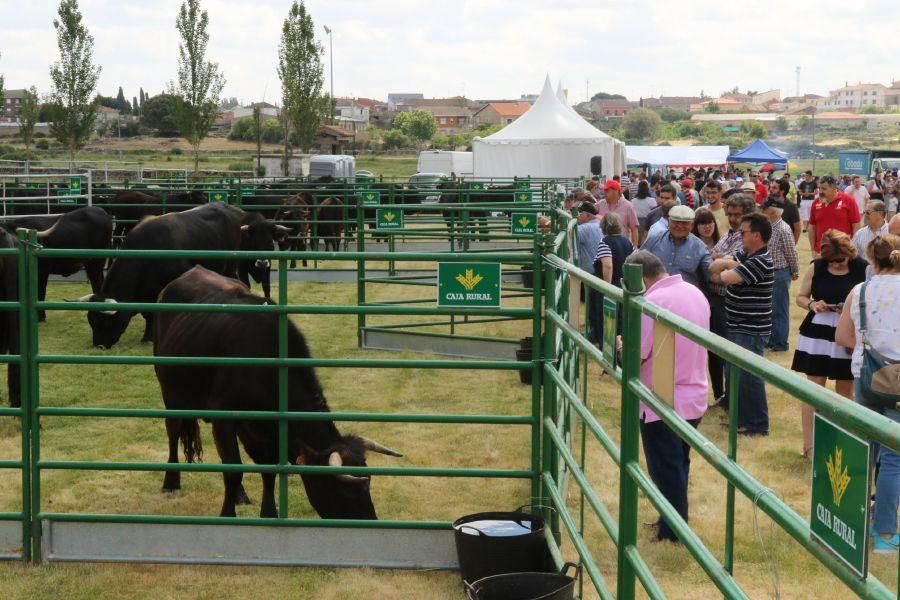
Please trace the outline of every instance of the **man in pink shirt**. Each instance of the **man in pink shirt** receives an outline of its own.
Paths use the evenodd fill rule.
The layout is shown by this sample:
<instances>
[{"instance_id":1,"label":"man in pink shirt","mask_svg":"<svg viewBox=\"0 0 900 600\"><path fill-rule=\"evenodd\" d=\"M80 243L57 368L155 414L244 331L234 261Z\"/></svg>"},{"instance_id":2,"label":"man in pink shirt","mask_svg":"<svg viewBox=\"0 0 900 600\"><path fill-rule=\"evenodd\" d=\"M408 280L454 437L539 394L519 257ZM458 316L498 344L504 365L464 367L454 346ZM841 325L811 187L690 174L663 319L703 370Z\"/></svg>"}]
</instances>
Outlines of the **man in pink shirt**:
<instances>
[{"instance_id":1,"label":"man in pink shirt","mask_svg":"<svg viewBox=\"0 0 900 600\"><path fill-rule=\"evenodd\" d=\"M622 235L628 237L630 231L630 238L633 246L637 248L639 240L639 223L636 211L631 202L622 197L621 184L614 179L609 179L601 189L605 191L605 198L597 203L598 214L596 219L601 220L607 212L612 211L618 214L622 223Z\"/></svg>"},{"instance_id":2,"label":"man in pink shirt","mask_svg":"<svg viewBox=\"0 0 900 600\"><path fill-rule=\"evenodd\" d=\"M640 427L644 452L650 477L666 498L686 521L688 520L688 483L690 464L690 446L684 441L650 409L642 403L640 409ZM646 299L679 316L705 329L709 330L710 308L707 299L697 287L683 281L680 275L668 275L661 261L648 251L637 251L626 259L625 263L642 265ZM707 350L702 346L674 333L675 337L674 391L674 408L676 413L696 428L707 408ZM653 354L653 320L644 314L641 325L641 382L652 390ZM661 517L658 521L657 539L678 542L678 538L667 522Z\"/></svg>"}]
</instances>

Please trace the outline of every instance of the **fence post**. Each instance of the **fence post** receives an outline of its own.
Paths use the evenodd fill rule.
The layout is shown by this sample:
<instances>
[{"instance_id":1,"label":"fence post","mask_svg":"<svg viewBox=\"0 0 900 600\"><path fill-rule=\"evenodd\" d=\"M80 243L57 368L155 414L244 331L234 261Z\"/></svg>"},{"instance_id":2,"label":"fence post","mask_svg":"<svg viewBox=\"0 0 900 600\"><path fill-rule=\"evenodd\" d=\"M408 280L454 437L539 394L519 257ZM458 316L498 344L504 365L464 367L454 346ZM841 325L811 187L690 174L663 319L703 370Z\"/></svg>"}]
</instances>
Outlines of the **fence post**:
<instances>
[{"instance_id":1,"label":"fence post","mask_svg":"<svg viewBox=\"0 0 900 600\"><path fill-rule=\"evenodd\" d=\"M362 201L360 195L356 195L357 251L361 253L365 252L365 236L364 232L365 222L365 206ZM367 262L363 259L357 259L357 306L363 306L366 302L365 283ZM357 314L357 327L358 347L363 348L363 331L366 326L366 315L361 312Z\"/></svg>"},{"instance_id":2,"label":"fence post","mask_svg":"<svg viewBox=\"0 0 900 600\"><path fill-rule=\"evenodd\" d=\"M18 243L17 266L18 302L19 368L20 409L22 481L22 561L32 561L32 528L33 522L31 500L32 475L31 470L31 427L30 372L33 364L31 359L32 355L28 347L30 325L28 317L29 313L26 309L26 290L29 284L27 254L28 250L26 229L17 230Z\"/></svg>"},{"instance_id":3,"label":"fence post","mask_svg":"<svg viewBox=\"0 0 900 600\"><path fill-rule=\"evenodd\" d=\"M621 600L632 600L635 596L636 571L628 559L628 550L637 544L637 520L638 488L628 471L628 466L639 461L639 399L630 391L629 383L640 376L641 313L633 304L634 297L642 295L644 290L640 266L626 265L624 271L623 324L622 377L620 463L619 518L619 538L617 550L617 598Z\"/></svg>"},{"instance_id":4,"label":"fence post","mask_svg":"<svg viewBox=\"0 0 900 600\"><path fill-rule=\"evenodd\" d=\"M283 468L287 466L289 461L288 452L288 423L284 416L288 409L288 367L282 365L278 367L278 402L279 420L278 424L279 446L279 466ZM278 359L284 359L288 357L288 316L286 312L280 312L278 316ZM288 474L283 470L278 473L279 493L279 518L284 519L288 517ZM287 275L288 261L279 259L278 274L279 287L278 292L278 305L282 307L288 305Z\"/></svg>"},{"instance_id":5,"label":"fence post","mask_svg":"<svg viewBox=\"0 0 900 600\"><path fill-rule=\"evenodd\" d=\"M532 334L532 366L531 370L532 376L532 470L533 476L532 480L531 503L540 503L541 455L542 424L541 419L541 388L543 377L543 363L540 359L542 346L541 342L542 300L543 280L541 271L542 267L543 235L539 233L534 236L532 270L533 274L532 301L532 308L534 312Z\"/></svg>"}]
</instances>

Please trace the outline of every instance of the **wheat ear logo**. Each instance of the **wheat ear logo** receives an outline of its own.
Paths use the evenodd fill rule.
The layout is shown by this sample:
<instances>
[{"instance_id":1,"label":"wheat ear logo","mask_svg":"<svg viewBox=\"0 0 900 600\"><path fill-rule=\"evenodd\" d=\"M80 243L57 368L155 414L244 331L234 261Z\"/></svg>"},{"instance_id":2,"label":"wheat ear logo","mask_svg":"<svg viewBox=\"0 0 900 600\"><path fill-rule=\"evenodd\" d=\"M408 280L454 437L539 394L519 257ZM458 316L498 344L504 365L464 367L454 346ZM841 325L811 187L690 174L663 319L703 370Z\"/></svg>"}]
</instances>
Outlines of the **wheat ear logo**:
<instances>
[{"instance_id":1,"label":"wheat ear logo","mask_svg":"<svg viewBox=\"0 0 900 600\"><path fill-rule=\"evenodd\" d=\"M474 274L473 269L465 269L465 275L459 273L455 278L459 283L465 287L467 291L472 291L484 278L480 275Z\"/></svg>"},{"instance_id":2,"label":"wheat ear logo","mask_svg":"<svg viewBox=\"0 0 900 600\"><path fill-rule=\"evenodd\" d=\"M366 199L369 201L375 200L374 199L374 194L370 193L366 195Z\"/></svg>"},{"instance_id":3,"label":"wheat ear logo","mask_svg":"<svg viewBox=\"0 0 900 600\"><path fill-rule=\"evenodd\" d=\"M527 193L523 193L519 195L519 200L522 201L527 201L528 199L528 195Z\"/></svg>"},{"instance_id":4,"label":"wheat ear logo","mask_svg":"<svg viewBox=\"0 0 900 600\"><path fill-rule=\"evenodd\" d=\"M839 507L843 496L851 480L848 474L848 467L844 464L842 470L842 449L836 447L833 455L829 455L826 465L829 479L831 487L834 504Z\"/></svg>"},{"instance_id":5,"label":"wheat ear logo","mask_svg":"<svg viewBox=\"0 0 900 600\"><path fill-rule=\"evenodd\" d=\"M391 212L388 212L384 214L384 219L389 222L392 222L395 218L396 217L395 213Z\"/></svg>"},{"instance_id":6,"label":"wheat ear logo","mask_svg":"<svg viewBox=\"0 0 900 600\"><path fill-rule=\"evenodd\" d=\"M531 221L526 217L524 216L519 219L518 223L519 223L521 227L525 228L529 225Z\"/></svg>"}]
</instances>

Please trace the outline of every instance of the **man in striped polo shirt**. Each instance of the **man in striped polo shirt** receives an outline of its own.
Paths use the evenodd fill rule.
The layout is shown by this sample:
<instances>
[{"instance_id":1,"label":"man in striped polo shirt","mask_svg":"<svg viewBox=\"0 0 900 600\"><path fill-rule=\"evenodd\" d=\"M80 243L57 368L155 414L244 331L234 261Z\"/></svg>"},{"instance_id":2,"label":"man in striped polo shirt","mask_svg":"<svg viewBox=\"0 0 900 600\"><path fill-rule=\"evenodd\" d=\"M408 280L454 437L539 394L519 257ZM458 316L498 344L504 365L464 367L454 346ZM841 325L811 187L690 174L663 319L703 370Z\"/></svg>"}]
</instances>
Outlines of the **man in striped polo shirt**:
<instances>
[{"instance_id":1,"label":"man in striped polo shirt","mask_svg":"<svg viewBox=\"0 0 900 600\"><path fill-rule=\"evenodd\" d=\"M744 248L732 258L719 258L711 264L712 281L726 285L726 310L729 340L761 357L771 332L772 318L772 297L774 281L774 266L767 246L773 230L768 219L763 214L755 213L742 217L740 231ZM738 413L739 433L746 435L768 435L769 423L765 385L759 377L740 370Z\"/></svg>"}]
</instances>

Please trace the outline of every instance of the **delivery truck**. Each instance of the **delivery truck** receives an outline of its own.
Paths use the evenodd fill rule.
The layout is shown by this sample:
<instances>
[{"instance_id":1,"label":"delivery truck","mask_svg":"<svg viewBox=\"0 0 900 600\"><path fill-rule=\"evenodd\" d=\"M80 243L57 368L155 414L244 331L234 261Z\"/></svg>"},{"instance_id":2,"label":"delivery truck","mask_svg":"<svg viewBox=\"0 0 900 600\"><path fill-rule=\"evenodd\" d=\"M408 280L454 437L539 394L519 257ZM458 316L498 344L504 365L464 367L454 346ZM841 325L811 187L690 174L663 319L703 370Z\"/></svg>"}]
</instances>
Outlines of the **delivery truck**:
<instances>
[{"instance_id":1,"label":"delivery truck","mask_svg":"<svg viewBox=\"0 0 900 600\"><path fill-rule=\"evenodd\" d=\"M900 169L900 150L868 149L860 149L858 150L847 150L839 152L839 159L838 174L843 175L858 175L864 178L871 178L878 170L885 171L892 171Z\"/></svg>"},{"instance_id":2,"label":"delivery truck","mask_svg":"<svg viewBox=\"0 0 900 600\"><path fill-rule=\"evenodd\" d=\"M418 159L417 173L439 173L447 176L472 177L474 170L473 152L434 150L427 150L420 152Z\"/></svg>"}]
</instances>

